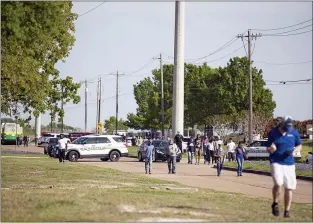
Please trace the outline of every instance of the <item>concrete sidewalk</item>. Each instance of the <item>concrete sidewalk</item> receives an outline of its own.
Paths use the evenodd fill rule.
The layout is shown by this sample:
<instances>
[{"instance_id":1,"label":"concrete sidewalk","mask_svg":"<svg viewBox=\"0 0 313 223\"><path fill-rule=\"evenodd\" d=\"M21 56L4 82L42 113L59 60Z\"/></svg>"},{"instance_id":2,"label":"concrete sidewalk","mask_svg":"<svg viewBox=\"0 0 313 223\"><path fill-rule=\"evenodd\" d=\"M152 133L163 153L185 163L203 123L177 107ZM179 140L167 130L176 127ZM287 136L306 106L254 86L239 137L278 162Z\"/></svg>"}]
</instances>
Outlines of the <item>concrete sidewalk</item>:
<instances>
[{"instance_id":1,"label":"concrete sidewalk","mask_svg":"<svg viewBox=\"0 0 313 223\"><path fill-rule=\"evenodd\" d=\"M222 175L218 178L216 169L209 165L200 164L198 166L185 163L177 163L177 171L176 175L168 174L167 163L163 162L157 162L152 165L153 169L152 174L145 176L166 180L178 182L185 185L203 188L212 189L219 191L240 193L257 197L271 198L272 194L271 190L273 185L272 178L268 176L265 176L245 173L243 177L237 177L236 172L223 170ZM132 158L123 158L118 162L104 162L96 160L81 160L80 163L85 164L116 169L122 171L135 173L144 175L144 163ZM297 190L295 191L293 201L299 203L312 204L312 182L298 180ZM283 196L281 198L282 201Z\"/></svg>"}]
</instances>

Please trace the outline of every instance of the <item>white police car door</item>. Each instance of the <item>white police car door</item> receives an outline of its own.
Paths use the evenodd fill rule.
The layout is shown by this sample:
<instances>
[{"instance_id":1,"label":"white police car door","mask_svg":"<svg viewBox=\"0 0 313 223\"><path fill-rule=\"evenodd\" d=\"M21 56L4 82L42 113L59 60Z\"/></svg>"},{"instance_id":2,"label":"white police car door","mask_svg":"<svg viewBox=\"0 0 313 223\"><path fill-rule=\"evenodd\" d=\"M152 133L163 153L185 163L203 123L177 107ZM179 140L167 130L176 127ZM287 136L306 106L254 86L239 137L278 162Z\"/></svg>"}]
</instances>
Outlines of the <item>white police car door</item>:
<instances>
[{"instance_id":1,"label":"white police car door","mask_svg":"<svg viewBox=\"0 0 313 223\"><path fill-rule=\"evenodd\" d=\"M261 141L261 144L259 148L259 157L264 158L269 157L269 153L267 152L266 141Z\"/></svg>"},{"instance_id":2,"label":"white police car door","mask_svg":"<svg viewBox=\"0 0 313 223\"><path fill-rule=\"evenodd\" d=\"M260 156L259 157L261 143L260 141L256 141L251 144L250 145L247 149L249 151L248 153L248 157L251 158L259 158Z\"/></svg>"},{"instance_id":3,"label":"white police car door","mask_svg":"<svg viewBox=\"0 0 313 223\"><path fill-rule=\"evenodd\" d=\"M96 149L97 151L96 145L97 147L96 138L94 137L89 137L91 138L87 138L83 143L83 147L82 150L81 155L85 156L89 156L91 157L98 153L97 152Z\"/></svg>"},{"instance_id":4,"label":"white police car door","mask_svg":"<svg viewBox=\"0 0 313 223\"><path fill-rule=\"evenodd\" d=\"M98 146L97 144L98 151L97 149L98 154L96 155L109 155L110 152L113 147L112 148L112 144L110 140L106 137L99 137L98 136L97 141Z\"/></svg>"}]
</instances>

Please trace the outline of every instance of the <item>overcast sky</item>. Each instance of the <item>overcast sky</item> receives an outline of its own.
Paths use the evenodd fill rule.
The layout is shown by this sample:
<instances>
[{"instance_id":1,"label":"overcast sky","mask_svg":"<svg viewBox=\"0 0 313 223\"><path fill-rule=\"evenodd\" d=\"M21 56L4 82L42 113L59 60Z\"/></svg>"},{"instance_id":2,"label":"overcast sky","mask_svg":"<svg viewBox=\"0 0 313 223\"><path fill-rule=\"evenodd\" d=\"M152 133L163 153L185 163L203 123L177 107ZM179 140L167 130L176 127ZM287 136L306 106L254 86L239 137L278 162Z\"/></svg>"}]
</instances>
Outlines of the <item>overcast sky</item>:
<instances>
[{"instance_id":1,"label":"overcast sky","mask_svg":"<svg viewBox=\"0 0 313 223\"><path fill-rule=\"evenodd\" d=\"M101 121L115 114L115 91L116 81L115 76L106 74L118 71L125 74L120 80L119 117L125 119L128 112L135 112L137 106L133 94L133 84L147 76L151 76L151 70L159 67L159 61L153 60L143 69L136 73L132 73L144 66L151 58L156 56L161 52L172 57L174 53L174 31L175 3L158 3L154 2L140 3L110 2L104 4L91 12L79 18L76 22L75 45L65 63L61 63L57 66L62 76L72 76L75 81L82 81L86 79L94 80L94 83L88 83L88 130L94 129L96 122L96 96L97 76L102 74L103 102L101 116ZM276 3L272 2L256 3L239 2L233 3L200 2L198 3L186 3L185 10L185 58L198 58L210 54L238 34L248 29L268 29L289 26L312 18L312 3ZM257 39L253 56L253 60L271 63L292 63L312 60L312 32L301 35L284 37L262 37ZM272 90L277 106L273 115L280 116L287 114L298 120L312 119L312 84L286 85L273 85L267 87ZM262 68L265 80L279 81L284 80L295 80L312 78L312 62L294 65L274 65L255 63L258 68ZM82 99L79 105L65 105L65 115L64 124L84 128L84 86L78 91ZM243 44L239 39L228 48L199 62L218 59L232 52ZM74 2L73 11L81 15L96 6L99 2L90 3ZM225 66L230 57L246 55L243 48L237 52L225 58L208 64L213 67ZM50 120L49 115L42 115L42 124L48 124ZM164 56L167 63L173 61L168 57ZM278 33L286 30L279 30L266 33ZM308 26L310 22L302 26ZM310 26L304 30L310 30Z\"/></svg>"}]
</instances>

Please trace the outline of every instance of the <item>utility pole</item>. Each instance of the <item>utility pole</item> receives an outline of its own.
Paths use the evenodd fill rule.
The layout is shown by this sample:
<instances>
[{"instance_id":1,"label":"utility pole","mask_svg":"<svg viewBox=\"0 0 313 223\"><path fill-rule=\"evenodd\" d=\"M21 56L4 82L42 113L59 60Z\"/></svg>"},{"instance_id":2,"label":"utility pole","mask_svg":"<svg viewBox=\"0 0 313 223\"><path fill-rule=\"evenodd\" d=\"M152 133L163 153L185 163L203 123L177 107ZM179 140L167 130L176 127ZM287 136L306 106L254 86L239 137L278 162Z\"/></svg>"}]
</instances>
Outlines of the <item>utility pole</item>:
<instances>
[{"instance_id":1,"label":"utility pole","mask_svg":"<svg viewBox=\"0 0 313 223\"><path fill-rule=\"evenodd\" d=\"M160 53L160 57L159 58L155 58L155 57L152 59L156 59L160 60L160 69L161 79L160 83L161 91L161 120L162 126L161 128L162 136L166 135L164 133L164 124L165 120L164 115L164 86L163 82L164 84L163 77L163 68L162 53Z\"/></svg>"},{"instance_id":2,"label":"utility pole","mask_svg":"<svg viewBox=\"0 0 313 223\"><path fill-rule=\"evenodd\" d=\"M85 80L85 132L87 132L87 95L88 91L87 84L87 80Z\"/></svg>"},{"instance_id":3,"label":"utility pole","mask_svg":"<svg viewBox=\"0 0 313 223\"><path fill-rule=\"evenodd\" d=\"M249 122L248 129L249 139L249 143L252 143L253 141L253 96L253 87L252 68L252 63L251 56L252 58L251 47L251 39L252 41L254 37L255 41L257 37L261 37L263 35L259 34L252 34L250 29L248 29L248 34L246 35L241 34L236 37L243 39L245 37L249 38L248 39L248 51L249 69Z\"/></svg>"},{"instance_id":4,"label":"utility pole","mask_svg":"<svg viewBox=\"0 0 313 223\"><path fill-rule=\"evenodd\" d=\"M116 79L117 77L116 82L116 115L115 119L116 118L115 128L115 132L117 135L118 127L118 101L119 93L118 95L119 87L119 76L121 75L125 75L123 74L119 74L117 70L117 73L112 75L116 75Z\"/></svg>"},{"instance_id":5,"label":"utility pole","mask_svg":"<svg viewBox=\"0 0 313 223\"><path fill-rule=\"evenodd\" d=\"M99 105L98 110L99 108L98 115L98 123L102 122L101 121L101 93L102 95L101 88L102 90L101 83L101 76L99 79L99 97L98 101ZM100 134L102 133L100 129L100 132L97 133Z\"/></svg>"},{"instance_id":6,"label":"utility pole","mask_svg":"<svg viewBox=\"0 0 313 223\"><path fill-rule=\"evenodd\" d=\"M174 66L173 89L173 100L172 123L172 139L178 131L182 134L184 134L184 8L185 4L184 2L176 1L175 4L175 27L174 50Z\"/></svg>"},{"instance_id":7,"label":"utility pole","mask_svg":"<svg viewBox=\"0 0 313 223\"><path fill-rule=\"evenodd\" d=\"M97 89L97 108L96 113L97 111L96 118L96 134L98 134L98 126L97 128L98 124L98 120L99 114L98 116L99 110L99 80L98 78Z\"/></svg>"},{"instance_id":8,"label":"utility pole","mask_svg":"<svg viewBox=\"0 0 313 223\"><path fill-rule=\"evenodd\" d=\"M63 97L64 99L64 87L62 83L61 92L62 97L61 102L61 108L62 112L64 109L63 108L64 102ZM61 120L61 133L65 132L64 131L64 115Z\"/></svg>"}]
</instances>

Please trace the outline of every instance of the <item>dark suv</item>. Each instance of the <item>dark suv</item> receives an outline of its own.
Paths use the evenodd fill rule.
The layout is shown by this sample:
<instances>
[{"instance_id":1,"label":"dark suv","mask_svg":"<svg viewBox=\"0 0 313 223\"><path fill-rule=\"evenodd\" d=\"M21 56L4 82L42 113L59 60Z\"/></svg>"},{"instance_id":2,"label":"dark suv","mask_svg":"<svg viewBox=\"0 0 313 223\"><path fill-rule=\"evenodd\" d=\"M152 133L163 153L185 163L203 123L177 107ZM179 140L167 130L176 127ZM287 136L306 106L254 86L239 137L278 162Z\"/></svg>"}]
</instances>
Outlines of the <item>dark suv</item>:
<instances>
[{"instance_id":1,"label":"dark suv","mask_svg":"<svg viewBox=\"0 0 313 223\"><path fill-rule=\"evenodd\" d=\"M169 146L169 142L166 140L154 140L153 139L152 144L154 147L153 161L159 161L157 160L166 161L167 159L167 157L165 152L165 148ZM145 158L145 151L144 149L148 142L149 141L144 141L138 148L138 159L139 161L143 161ZM177 154L176 162L180 162L182 158L182 155L179 150L179 154Z\"/></svg>"}]
</instances>

